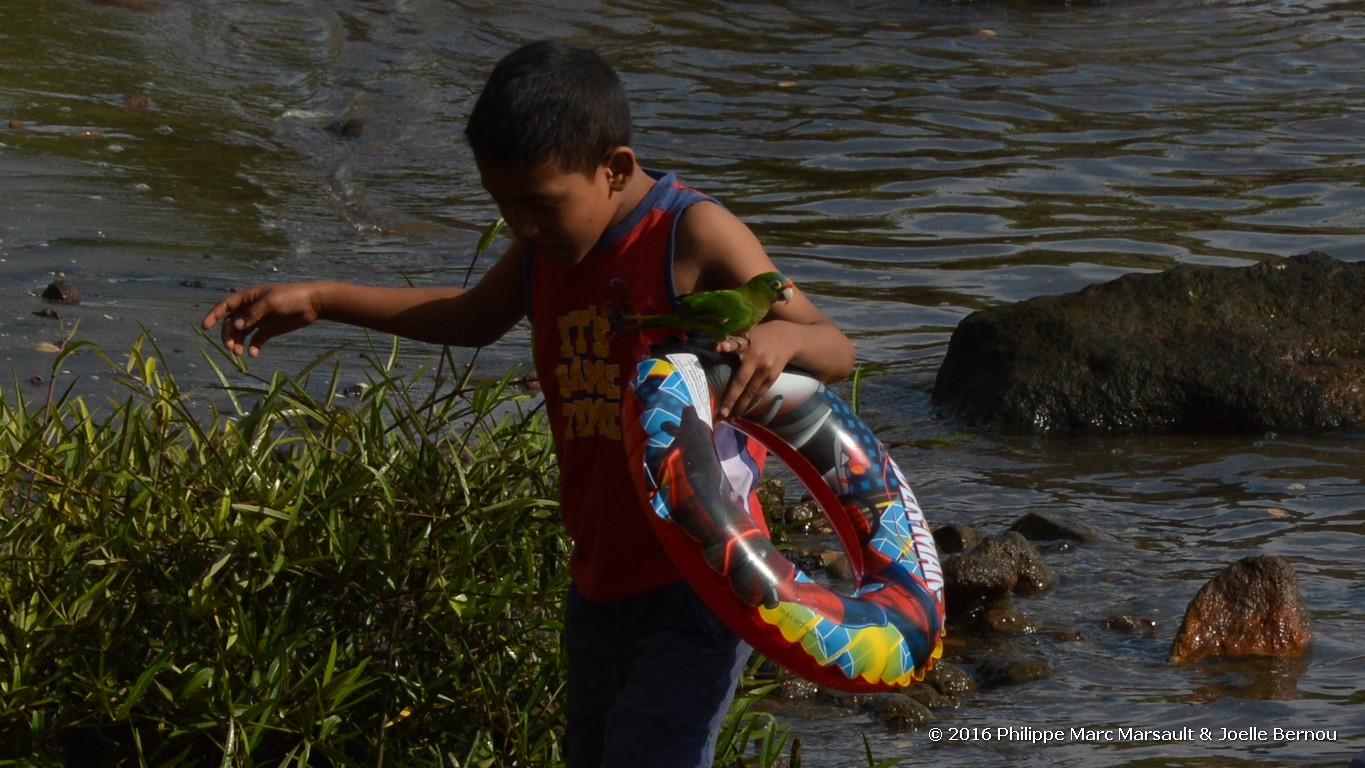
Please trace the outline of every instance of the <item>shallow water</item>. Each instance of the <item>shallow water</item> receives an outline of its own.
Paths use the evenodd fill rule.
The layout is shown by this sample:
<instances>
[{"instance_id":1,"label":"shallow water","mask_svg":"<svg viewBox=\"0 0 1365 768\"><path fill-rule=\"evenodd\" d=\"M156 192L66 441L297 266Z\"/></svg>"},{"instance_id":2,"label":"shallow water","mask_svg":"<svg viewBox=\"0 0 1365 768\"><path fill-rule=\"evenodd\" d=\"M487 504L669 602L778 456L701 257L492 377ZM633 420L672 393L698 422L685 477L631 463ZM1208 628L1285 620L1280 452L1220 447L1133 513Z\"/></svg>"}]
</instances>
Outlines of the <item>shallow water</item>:
<instances>
[{"instance_id":1,"label":"shallow water","mask_svg":"<svg viewBox=\"0 0 1365 768\"><path fill-rule=\"evenodd\" d=\"M1358 2L1242 0L1062 4L915 2L654 3L407 0L4 0L0 15L0 364L6 393L44 397L54 357L34 347L75 332L118 358L145 328L184 387L212 381L195 325L227 288L256 281L334 277L392 284L463 280L480 230L496 215L480 189L459 128L489 66L516 43L548 35L599 48L620 68L635 99L639 155L719 197L753 226L779 262L855 339L867 371L858 392L863 413L892 445L932 520L1003 529L1026 509L1049 508L1084 516L1112 539L1046 554L1062 581L1051 593L1018 604L1043 631L1014 639L1045 654L1055 671L1049 680L979 693L936 723L972 740L934 742L926 731L892 735L863 713L824 706L787 712L807 766L865 765L863 733L877 758L906 757L909 764L1134 765L1271 763L1342 766L1365 746L1364 628L1365 442L1357 432L1309 436L1025 438L975 435L932 449L921 445L956 428L934 418L927 392L953 326L973 309L1186 263L1236 265L1317 249L1347 260L1365 260L1365 17ZM1209 576L1239 557L1279 553L1293 562L1314 618L1314 650L1302 664L1167 665L1164 656L1186 602ZM1036 747L997 729L1177 728L1209 728L1213 739L1159 743L1079 738ZM348 341L347 371L367 341L348 329L321 327L273 342L253 370L296 370L324 347ZM82 353L64 361L58 384L102 395L113 385L103 362ZM81 288L84 302L43 319L35 295L60 271ZM1222 729L1335 728L1331 743L1219 737ZM525 362L522 328L478 359L492 372ZM1155 618L1153 636L1119 634L1100 625L1114 613ZM414 369L432 353L410 345L405 364Z\"/></svg>"}]
</instances>

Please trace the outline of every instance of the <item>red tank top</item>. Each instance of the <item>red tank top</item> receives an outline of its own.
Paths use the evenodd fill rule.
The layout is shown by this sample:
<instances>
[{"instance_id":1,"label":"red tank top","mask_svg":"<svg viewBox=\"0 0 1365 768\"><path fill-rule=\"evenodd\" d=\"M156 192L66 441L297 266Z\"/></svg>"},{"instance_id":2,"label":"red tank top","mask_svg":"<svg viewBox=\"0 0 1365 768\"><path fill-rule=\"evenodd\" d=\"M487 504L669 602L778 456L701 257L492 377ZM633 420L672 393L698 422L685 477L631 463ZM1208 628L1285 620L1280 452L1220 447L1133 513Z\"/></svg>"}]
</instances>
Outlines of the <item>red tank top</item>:
<instances>
[{"instance_id":1,"label":"red tank top","mask_svg":"<svg viewBox=\"0 0 1365 768\"><path fill-rule=\"evenodd\" d=\"M631 473L641 470L628 464L620 419L622 389L651 344L660 340L668 331L614 333L612 313L656 314L672 311L676 298L672 275L675 226L685 208L709 197L679 184L672 175L650 174L657 183L627 219L610 229L582 262L568 267L530 253L527 260L529 312L534 362L542 386L560 472L561 517L574 544L570 565L575 584L587 599L600 602L636 595L681 577L650 528L648 507L639 500ZM753 474L749 487L735 486L741 497L751 495L761 463L761 448L744 446Z\"/></svg>"}]
</instances>

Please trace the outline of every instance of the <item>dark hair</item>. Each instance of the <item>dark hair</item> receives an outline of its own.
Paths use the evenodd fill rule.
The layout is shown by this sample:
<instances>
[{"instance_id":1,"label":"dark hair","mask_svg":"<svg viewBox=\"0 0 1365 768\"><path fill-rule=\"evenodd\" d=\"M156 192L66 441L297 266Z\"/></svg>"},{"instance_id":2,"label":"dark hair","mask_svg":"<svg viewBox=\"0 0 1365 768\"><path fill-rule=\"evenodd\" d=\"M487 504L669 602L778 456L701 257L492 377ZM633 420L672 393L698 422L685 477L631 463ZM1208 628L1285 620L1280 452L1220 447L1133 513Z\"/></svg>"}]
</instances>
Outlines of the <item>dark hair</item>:
<instances>
[{"instance_id":1,"label":"dark hair","mask_svg":"<svg viewBox=\"0 0 1365 768\"><path fill-rule=\"evenodd\" d=\"M631 138L631 118L625 90L614 69L594 52L548 41L529 43L506 56L495 66L466 124L465 135L474 153L487 162L508 168L529 168L549 159L557 160L565 170L590 170L600 163L608 151L617 146L628 146Z\"/></svg>"}]
</instances>

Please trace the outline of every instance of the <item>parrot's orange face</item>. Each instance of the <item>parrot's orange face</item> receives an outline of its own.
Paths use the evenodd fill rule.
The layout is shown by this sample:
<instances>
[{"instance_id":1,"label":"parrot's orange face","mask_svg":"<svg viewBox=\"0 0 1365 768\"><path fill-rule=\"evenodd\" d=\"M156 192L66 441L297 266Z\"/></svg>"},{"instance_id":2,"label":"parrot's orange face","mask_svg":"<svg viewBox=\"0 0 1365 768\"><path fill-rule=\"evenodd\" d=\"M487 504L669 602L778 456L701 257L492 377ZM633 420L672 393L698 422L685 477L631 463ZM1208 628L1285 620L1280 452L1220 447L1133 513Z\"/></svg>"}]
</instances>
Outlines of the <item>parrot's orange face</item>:
<instances>
[{"instance_id":1,"label":"parrot's orange face","mask_svg":"<svg viewBox=\"0 0 1365 768\"><path fill-rule=\"evenodd\" d=\"M497 205L500 213L515 238L540 250L542 256L557 262L572 265L582 260L619 216L619 196L613 194L610 169L604 164L590 172L566 170L556 160L548 160L530 168L507 168L486 163L476 157L482 183Z\"/></svg>"}]
</instances>

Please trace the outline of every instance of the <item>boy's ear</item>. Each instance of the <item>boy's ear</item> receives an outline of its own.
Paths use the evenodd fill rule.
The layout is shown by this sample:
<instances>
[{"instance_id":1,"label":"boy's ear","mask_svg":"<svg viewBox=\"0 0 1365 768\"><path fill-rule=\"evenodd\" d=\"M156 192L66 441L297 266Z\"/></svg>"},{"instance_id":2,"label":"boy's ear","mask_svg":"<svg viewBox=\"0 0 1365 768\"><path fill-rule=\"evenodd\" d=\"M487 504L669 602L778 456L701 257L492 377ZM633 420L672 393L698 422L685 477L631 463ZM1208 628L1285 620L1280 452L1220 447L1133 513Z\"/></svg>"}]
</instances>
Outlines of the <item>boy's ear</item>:
<instances>
[{"instance_id":1,"label":"boy's ear","mask_svg":"<svg viewBox=\"0 0 1365 768\"><path fill-rule=\"evenodd\" d=\"M637 168L635 155L631 148L624 146L620 146L609 151L603 161L603 165L608 173L608 181L614 191L619 191L623 190Z\"/></svg>"}]
</instances>

